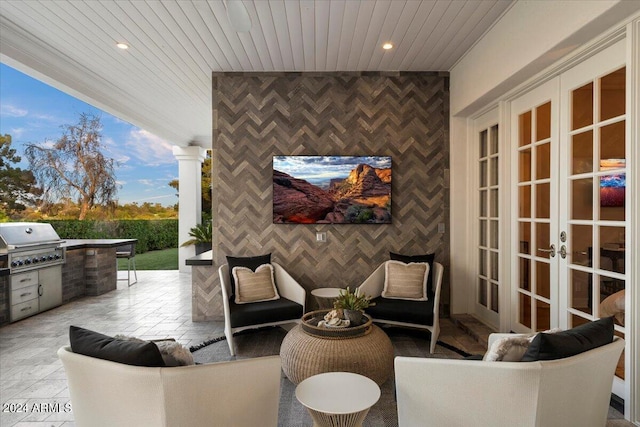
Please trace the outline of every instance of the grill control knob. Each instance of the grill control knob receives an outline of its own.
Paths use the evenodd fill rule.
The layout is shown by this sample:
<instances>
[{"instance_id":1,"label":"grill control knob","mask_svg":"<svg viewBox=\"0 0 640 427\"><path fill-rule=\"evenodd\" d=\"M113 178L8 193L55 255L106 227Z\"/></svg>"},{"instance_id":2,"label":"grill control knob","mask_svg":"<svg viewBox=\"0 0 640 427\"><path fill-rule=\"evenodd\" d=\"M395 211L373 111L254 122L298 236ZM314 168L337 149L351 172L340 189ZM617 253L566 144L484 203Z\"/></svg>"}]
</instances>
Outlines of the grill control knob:
<instances>
[{"instance_id":1,"label":"grill control knob","mask_svg":"<svg viewBox=\"0 0 640 427\"><path fill-rule=\"evenodd\" d=\"M19 262L17 261L12 261L11 264L12 267L17 267L19 264Z\"/></svg>"},{"instance_id":2,"label":"grill control knob","mask_svg":"<svg viewBox=\"0 0 640 427\"><path fill-rule=\"evenodd\" d=\"M40 259L41 262L43 262L47 261L47 257L46 256L42 256Z\"/></svg>"},{"instance_id":3,"label":"grill control knob","mask_svg":"<svg viewBox=\"0 0 640 427\"><path fill-rule=\"evenodd\" d=\"M54 260L54 256L50 254L49 256L48 254L48 260L50 261Z\"/></svg>"},{"instance_id":4,"label":"grill control knob","mask_svg":"<svg viewBox=\"0 0 640 427\"><path fill-rule=\"evenodd\" d=\"M22 266L24 264L22 260L18 260L17 263L18 266Z\"/></svg>"},{"instance_id":5,"label":"grill control knob","mask_svg":"<svg viewBox=\"0 0 640 427\"><path fill-rule=\"evenodd\" d=\"M55 259L57 260L61 258L61 255L57 254L55 254Z\"/></svg>"},{"instance_id":6,"label":"grill control knob","mask_svg":"<svg viewBox=\"0 0 640 427\"><path fill-rule=\"evenodd\" d=\"M39 262L39 258L35 257L32 259L32 263L35 264Z\"/></svg>"},{"instance_id":7,"label":"grill control knob","mask_svg":"<svg viewBox=\"0 0 640 427\"><path fill-rule=\"evenodd\" d=\"M25 264L26 265L30 265L32 262L32 260L28 258L27 259L26 258L24 262Z\"/></svg>"}]
</instances>

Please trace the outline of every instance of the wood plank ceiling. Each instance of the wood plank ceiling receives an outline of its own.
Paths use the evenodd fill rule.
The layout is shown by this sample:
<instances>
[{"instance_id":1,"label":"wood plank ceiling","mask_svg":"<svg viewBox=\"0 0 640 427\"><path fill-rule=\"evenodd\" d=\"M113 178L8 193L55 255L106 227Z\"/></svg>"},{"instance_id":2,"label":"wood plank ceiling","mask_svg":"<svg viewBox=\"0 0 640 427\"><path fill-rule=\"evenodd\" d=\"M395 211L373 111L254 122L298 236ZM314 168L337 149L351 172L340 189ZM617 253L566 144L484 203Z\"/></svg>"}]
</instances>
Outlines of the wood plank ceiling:
<instances>
[{"instance_id":1,"label":"wood plank ceiling","mask_svg":"<svg viewBox=\"0 0 640 427\"><path fill-rule=\"evenodd\" d=\"M208 148L211 138L211 71L269 71L331 72L342 71L448 71L510 6L512 0L241 0L250 15L252 25L250 32L237 32L231 27L223 0L3 0L0 4L0 59L5 63L29 74L178 145L199 144ZM125 51L116 48L116 42L125 42L131 47ZM387 52L380 47L387 41L395 47Z\"/></svg>"}]
</instances>

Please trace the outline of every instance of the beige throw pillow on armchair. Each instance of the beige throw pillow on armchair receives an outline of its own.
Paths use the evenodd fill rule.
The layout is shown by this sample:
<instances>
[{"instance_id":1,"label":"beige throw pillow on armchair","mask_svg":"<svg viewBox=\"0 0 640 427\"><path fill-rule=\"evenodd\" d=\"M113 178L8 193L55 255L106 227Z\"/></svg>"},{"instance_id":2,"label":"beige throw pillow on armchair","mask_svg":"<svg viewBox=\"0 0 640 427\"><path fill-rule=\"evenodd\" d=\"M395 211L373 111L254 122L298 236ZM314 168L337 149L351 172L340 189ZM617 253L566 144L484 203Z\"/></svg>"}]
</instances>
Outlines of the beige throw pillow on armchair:
<instances>
[{"instance_id":1,"label":"beige throw pillow on armchair","mask_svg":"<svg viewBox=\"0 0 640 427\"><path fill-rule=\"evenodd\" d=\"M429 264L425 263L411 263L407 264L399 261L391 260L385 262L385 281L383 291L381 295L383 298L415 300L420 301L427 301L427 282L429 271Z\"/></svg>"},{"instance_id":2,"label":"beige throw pillow on armchair","mask_svg":"<svg viewBox=\"0 0 640 427\"><path fill-rule=\"evenodd\" d=\"M276 300L280 298L275 283L273 266L270 264L262 264L253 271L249 268L243 267L233 267L232 272L236 288L235 297L235 303L240 304Z\"/></svg>"}]
</instances>

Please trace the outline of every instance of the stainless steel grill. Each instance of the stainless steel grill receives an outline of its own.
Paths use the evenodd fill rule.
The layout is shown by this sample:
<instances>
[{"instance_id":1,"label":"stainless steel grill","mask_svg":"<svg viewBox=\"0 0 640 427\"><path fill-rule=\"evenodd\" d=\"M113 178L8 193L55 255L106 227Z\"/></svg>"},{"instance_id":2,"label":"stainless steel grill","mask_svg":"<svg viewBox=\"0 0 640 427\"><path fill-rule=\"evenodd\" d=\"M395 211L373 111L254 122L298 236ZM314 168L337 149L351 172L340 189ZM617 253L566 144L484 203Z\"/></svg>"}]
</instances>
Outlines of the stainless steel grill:
<instances>
[{"instance_id":1,"label":"stainless steel grill","mask_svg":"<svg viewBox=\"0 0 640 427\"><path fill-rule=\"evenodd\" d=\"M10 270L10 274L37 269L47 266L59 265L65 263L65 250L60 246L63 242L50 224L44 223L31 223L21 222L19 223L0 223L0 253L8 256L7 266Z\"/></svg>"},{"instance_id":2,"label":"stainless steel grill","mask_svg":"<svg viewBox=\"0 0 640 427\"><path fill-rule=\"evenodd\" d=\"M57 306L62 303L62 269L61 265L65 263L65 249L61 246L63 242L50 224L21 222L19 223L0 223L0 260L4 260L4 267L9 268L9 283L10 321L15 321L20 319Z\"/></svg>"}]
</instances>

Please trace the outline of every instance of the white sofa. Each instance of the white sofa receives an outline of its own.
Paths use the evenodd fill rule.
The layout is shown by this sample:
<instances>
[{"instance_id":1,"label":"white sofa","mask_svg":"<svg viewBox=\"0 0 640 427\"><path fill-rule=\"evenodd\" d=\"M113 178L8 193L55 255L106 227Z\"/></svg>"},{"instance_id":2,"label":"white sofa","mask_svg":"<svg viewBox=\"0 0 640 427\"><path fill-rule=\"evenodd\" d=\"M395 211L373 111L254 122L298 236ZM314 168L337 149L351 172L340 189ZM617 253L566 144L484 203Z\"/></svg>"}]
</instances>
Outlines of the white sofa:
<instances>
[{"instance_id":1,"label":"white sofa","mask_svg":"<svg viewBox=\"0 0 640 427\"><path fill-rule=\"evenodd\" d=\"M67 376L75 424L80 427L142 426L147 427L193 427L206 426L233 427L277 426L281 375L280 356L274 356L235 361L190 366L153 368L127 365L73 353L69 347L61 347L58 352Z\"/></svg>"},{"instance_id":2,"label":"white sofa","mask_svg":"<svg viewBox=\"0 0 640 427\"><path fill-rule=\"evenodd\" d=\"M395 357L395 372L399 427L432 426L454 427L458 426L525 427L529 426L544 427L603 427L606 423L615 368L624 346L624 340L616 337L613 342L571 357L555 360L531 362L489 362L485 361ZM490 337L489 349L492 342L504 334L495 334Z\"/></svg>"}]
</instances>

